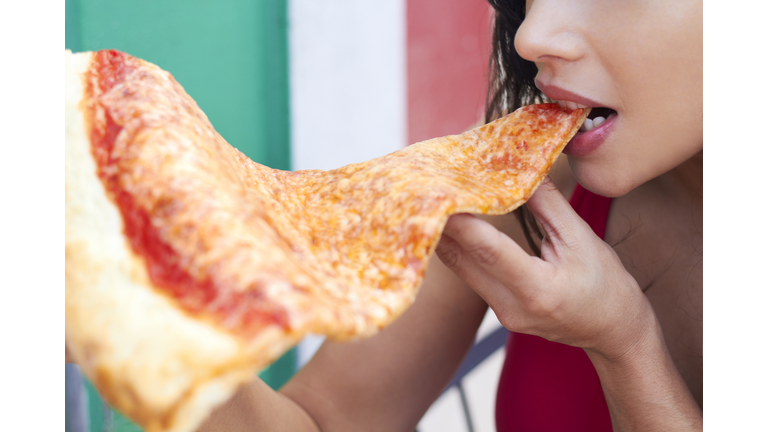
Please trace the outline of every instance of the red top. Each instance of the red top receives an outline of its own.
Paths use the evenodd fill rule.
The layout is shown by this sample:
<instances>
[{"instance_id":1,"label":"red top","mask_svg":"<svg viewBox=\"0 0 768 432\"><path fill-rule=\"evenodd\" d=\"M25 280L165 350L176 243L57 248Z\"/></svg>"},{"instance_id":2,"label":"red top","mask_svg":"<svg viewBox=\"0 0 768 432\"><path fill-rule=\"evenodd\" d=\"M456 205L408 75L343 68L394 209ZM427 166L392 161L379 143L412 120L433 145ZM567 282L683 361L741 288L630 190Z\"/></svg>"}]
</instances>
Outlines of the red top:
<instances>
[{"instance_id":1,"label":"red top","mask_svg":"<svg viewBox=\"0 0 768 432\"><path fill-rule=\"evenodd\" d=\"M506 358L500 378L496 404L496 423L498 432L517 431L570 431L574 432L583 431L595 432L612 431L609 413L598 375L583 349L549 341L540 337L511 332L507 344ZM577 185L570 202L575 211L586 221L598 236L604 237L611 199L594 194Z\"/></svg>"}]
</instances>

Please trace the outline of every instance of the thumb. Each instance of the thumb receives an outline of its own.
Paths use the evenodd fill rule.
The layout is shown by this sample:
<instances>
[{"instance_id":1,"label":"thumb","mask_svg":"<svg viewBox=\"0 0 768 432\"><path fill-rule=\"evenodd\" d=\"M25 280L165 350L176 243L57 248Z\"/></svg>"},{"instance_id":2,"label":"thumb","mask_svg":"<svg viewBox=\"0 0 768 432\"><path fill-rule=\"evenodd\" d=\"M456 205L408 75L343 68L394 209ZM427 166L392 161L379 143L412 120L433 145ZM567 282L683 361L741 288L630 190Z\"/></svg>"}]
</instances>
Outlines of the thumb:
<instances>
[{"instance_id":1,"label":"thumb","mask_svg":"<svg viewBox=\"0 0 768 432\"><path fill-rule=\"evenodd\" d=\"M548 176L547 176L530 199L526 203L531 212L542 227L547 238L556 249L561 248L573 249L582 241L585 233L591 233L591 229L573 209Z\"/></svg>"}]
</instances>

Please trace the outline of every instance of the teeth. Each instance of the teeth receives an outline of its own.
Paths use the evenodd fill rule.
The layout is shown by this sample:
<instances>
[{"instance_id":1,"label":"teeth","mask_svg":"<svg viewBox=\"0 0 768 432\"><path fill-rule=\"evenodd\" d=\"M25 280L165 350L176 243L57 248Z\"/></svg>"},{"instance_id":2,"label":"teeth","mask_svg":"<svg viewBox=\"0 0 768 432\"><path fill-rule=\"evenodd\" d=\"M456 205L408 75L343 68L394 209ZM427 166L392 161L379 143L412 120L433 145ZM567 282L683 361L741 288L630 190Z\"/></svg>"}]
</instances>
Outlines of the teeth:
<instances>
[{"instance_id":1,"label":"teeth","mask_svg":"<svg viewBox=\"0 0 768 432\"><path fill-rule=\"evenodd\" d=\"M574 102L570 101L566 101L566 104L568 108L574 110L572 109L577 109L577 104Z\"/></svg>"},{"instance_id":2,"label":"teeth","mask_svg":"<svg viewBox=\"0 0 768 432\"><path fill-rule=\"evenodd\" d=\"M557 101L557 104L562 108L566 108L567 106L565 101L561 100Z\"/></svg>"},{"instance_id":3,"label":"teeth","mask_svg":"<svg viewBox=\"0 0 768 432\"><path fill-rule=\"evenodd\" d=\"M594 119L586 119L579 130L579 131L583 132L587 132L592 130L592 129L600 127L606 120L603 116L599 116Z\"/></svg>"},{"instance_id":4,"label":"teeth","mask_svg":"<svg viewBox=\"0 0 768 432\"><path fill-rule=\"evenodd\" d=\"M592 123L594 128L598 127L604 123L606 119L600 115L592 120Z\"/></svg>"}]
</instances>

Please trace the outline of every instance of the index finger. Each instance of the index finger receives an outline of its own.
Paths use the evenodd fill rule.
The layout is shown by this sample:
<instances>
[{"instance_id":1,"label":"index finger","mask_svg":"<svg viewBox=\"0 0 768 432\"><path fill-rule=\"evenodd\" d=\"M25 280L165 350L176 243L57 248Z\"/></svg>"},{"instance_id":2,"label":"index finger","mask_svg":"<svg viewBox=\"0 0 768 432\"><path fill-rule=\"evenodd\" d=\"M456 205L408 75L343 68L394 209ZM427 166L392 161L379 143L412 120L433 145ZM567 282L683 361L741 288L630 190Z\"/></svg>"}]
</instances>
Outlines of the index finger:
<instances>
[{"instance_id":1,"label":"index finger","mask_svg":"<svg viewBox=\"0 0 768 432\"><path fill-rule=\"evenodd\" d=\"M591 233L591 229L576 212L547 175L526 204L544 230L547 238L555 247L555 251L559 251L563 248L572 249L582 243L583 239L582 233L586 232ZM549 259L546 255L542 257Z\"/></svg>"},{"instance_id":2,"label":"index finger","mask_svg":"<svg viewBox=\"0 0 768 432\"><path fill-rule=\"evenodd\" d=\"M527 252L513 240L488 223L474 216L467 214L458 214L450 217L443 232L456 241L471 260L496 279L510 287L520 283L531 282L539 277L546 263L538 258L529 256Z\"/></svg>"}]
</instances>

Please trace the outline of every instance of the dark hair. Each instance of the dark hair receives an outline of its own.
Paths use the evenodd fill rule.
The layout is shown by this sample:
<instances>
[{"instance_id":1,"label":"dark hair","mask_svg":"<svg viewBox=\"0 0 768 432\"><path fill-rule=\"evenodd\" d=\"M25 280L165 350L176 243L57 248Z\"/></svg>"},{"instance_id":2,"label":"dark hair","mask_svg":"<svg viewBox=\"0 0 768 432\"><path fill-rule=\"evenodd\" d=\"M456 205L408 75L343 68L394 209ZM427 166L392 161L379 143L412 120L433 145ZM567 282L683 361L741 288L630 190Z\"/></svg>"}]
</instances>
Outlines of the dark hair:
<instances>
[{"instance_id":1,"label":"dark hair","mask_svg":"<svg viewBox=\"0 0 768 432\"><path fill-rule=\"evenodd\" d=\"M488 0L495 11L492 27L492 46L489 70L489 81L485 117L486 124L526 105L543 102L545 97L536 87L534 81L537 71L535 64L520 57L514 46L515 36L525 16L525 0ZM541 256L539 244L543 235L533 215L524 204L515 211L523 229L527 242L536 255Z\"/></svg>"}]
</instances>

